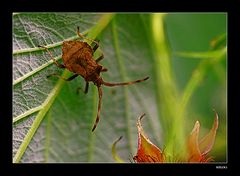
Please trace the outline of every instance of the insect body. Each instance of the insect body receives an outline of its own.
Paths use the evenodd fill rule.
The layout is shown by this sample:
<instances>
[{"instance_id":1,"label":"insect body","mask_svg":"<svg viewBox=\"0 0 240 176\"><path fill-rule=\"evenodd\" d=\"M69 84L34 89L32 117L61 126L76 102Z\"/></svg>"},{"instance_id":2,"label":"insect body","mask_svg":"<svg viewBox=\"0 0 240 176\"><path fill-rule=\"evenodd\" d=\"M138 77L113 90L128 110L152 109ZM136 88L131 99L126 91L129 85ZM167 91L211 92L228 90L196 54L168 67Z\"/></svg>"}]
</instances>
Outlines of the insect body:
<instances>
[{"instance_id":1,"label":"insect body","mask_svg":"<svg viewBox=\"0 0 240 176\"><path fill-rule=\"evenodd\" d=\"M98 104L98 111L95 123L92 129L92 131L94 131L100 119L100 114L102 98L102 90L101 85L110 86L110 87L114 86L118 86L129 85L147 80L150 77L147 77L143 79L130 82L118 83L112 83L106 82L101 78L100 74L101 72L105 72L108 70L101 65L97 63L104 58L103 54L98 58L94 61L93 55L99 46L99 45L98 41L93 40L82 35L79 31L79 26L77 29L77 33L79 37L84 38L93 42L95 46L91 47L88 43L81 41L64 41L63 43L62 52L62 56L63 64L58 63L54 58L48 48L43 46L38 46L47 50L47 51L56 65L60 68L65 68L74 73L75 74L66 79L56 74L52 74L48 76L56 76L64 80L69 81L73 80L75 78L80 75L81 76L85 79L86 84L84 93L88 93L89 82L92 82L97 86L98 90L99 99Z\"/></svg>"}]
</instances>

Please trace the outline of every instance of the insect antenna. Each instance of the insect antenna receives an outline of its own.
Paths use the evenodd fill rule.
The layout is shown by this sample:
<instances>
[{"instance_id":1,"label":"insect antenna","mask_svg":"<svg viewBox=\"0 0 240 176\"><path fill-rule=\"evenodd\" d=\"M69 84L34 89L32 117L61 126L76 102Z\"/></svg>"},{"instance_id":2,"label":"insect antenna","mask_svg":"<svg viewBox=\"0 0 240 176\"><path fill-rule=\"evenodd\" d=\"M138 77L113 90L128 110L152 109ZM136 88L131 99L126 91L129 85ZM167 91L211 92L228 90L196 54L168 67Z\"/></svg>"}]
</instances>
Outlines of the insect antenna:
<instances>
[{"instance_id":1,"label":"insect antenna","mask_svg":"<svg viewBox=\"0 0 240 176\"><path fill-rule=\"evenodd\" d=\"M94 131L97 126L98 123L100 119L100 112L101 108L102 96L102 89L99 85L98 88L99 99L98 104L98 110L96 119L94 125L92 129L92 133Z\"/></svg>"},{"instance_id":2,"label":"insect antenna","mask_svg":"<svg viewBox=\"0 0 240 176\"><path fill-rule=\"evenodd\" d=\"M114 86L120 86L129 85L137 83L142 82L150 78L148 77L144 77L146 78L142 79L130 82L118 83L111 83L103 81L102 81L105 86L113 87Z\"/></svg>"}]
</instances>

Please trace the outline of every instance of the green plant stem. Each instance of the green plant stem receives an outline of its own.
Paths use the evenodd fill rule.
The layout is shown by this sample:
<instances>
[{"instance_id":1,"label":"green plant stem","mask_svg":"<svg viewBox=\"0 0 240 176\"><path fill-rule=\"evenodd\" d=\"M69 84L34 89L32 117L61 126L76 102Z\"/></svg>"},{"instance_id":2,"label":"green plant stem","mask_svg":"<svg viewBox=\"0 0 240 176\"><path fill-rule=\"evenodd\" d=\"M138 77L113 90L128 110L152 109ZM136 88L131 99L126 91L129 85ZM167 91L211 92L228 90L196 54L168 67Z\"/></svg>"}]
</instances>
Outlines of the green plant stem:
<instances>
[{"instance_id":1,"label":"green plant stem","mask_svg":"<svg viewBox=\"0 0 240 176\"><path fill-rule=\"evenodd\" d=\"M176 52L175 55L183 57L189 58L193 59L191 58L202 59L206 58L210 59L214 58L218 58L222 57L222 55L226 53L227 49L227 47L224 47L224 48L216 50L204 52Z\"/></svg>"},{"instance_id":2,"label":"green plant stem","mask_svg":"<svg viewBox=\"0 0 240 176\"><path fill-rule=\"evenodd\" d=\"M183 115L178 113L179 111L179 103L176 84L174 80L172 67L170 57L170 52L168 48L168 44L165 37L164 24L164 14L157 13L152 15L152 37L154 49L155 57L155 64L157 88L157 98L159 103L158 106L161 115L160 120L162 123L163 131L164 135L165 151L168 155L173 155L175 148L177 151L177 146L183 146L184 138L184 130Z\"/></svg>"},{"instance_id":3,"label":"green plant stem","mask_svg":"<svg viewBox=\"0 0 240 176\"><path fill-rule=\"evenodd\" d=\"M202 56L203 58L207 58L202 60L194 71L183 92L180 104L181 105L180 110L182 110L186 108L188 103L194 92L204 78L206 74L208 69L209 69L215 65L223 59L226 57L224 57L226 54L227 50L226 48L222 48L224 49L214 51L204 52L204 54L198 53L194 54L193 52L189 53L186 52L184 55L186 57L193 57L197 55L198 57ZM209 55L206 54L210 53L209 54ZM212 54L213 52L214 54L214 55Z\"/></svg>"}]
</instances>

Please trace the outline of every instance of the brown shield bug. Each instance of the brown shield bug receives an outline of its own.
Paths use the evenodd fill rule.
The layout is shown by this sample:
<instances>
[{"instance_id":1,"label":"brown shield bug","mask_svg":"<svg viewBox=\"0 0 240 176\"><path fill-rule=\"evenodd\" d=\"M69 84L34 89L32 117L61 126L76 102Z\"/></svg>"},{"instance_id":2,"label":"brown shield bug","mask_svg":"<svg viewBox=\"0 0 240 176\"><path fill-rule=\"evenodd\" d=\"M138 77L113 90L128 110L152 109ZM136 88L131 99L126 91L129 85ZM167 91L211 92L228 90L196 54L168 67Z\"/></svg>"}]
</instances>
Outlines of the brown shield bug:
<instances>
[{"instance_id":1,"label":"brown shield bug","mask_svg":"<svg viewBox=\"0 0 240 176\"><path fill-rule=\"evenodd\" d=\"M79 27L77 27L77 35L81 38L87 39L95 44L92 48L88 43L81 41L65 41L63 42L62 51L62 56L63 64L59 63L56 61L47 47L38 45L38 47L44 48L49 54L51 58L54 62L59 68L65 68L74 73L75 74L66 79L56 74L52 74L48 76L55 76L60 78L66 81L70 81L80 75L81 76L85 79L86 84L84 93L88 93L89 82L92 82L97 86L98 90L99 99L98 104L98 110L96 120L94 125L92 129L92 131L94 131L100 119L100 114L102 98L102 90L101 86L103 85L112 87L113 86L120 86L129 85L147 80L150 77L146 77L143 79L138 80L130 82L118 83L112 83L106 82L101 78L100 74L101 72L105 72L108 70L101 65L97 63L103 59L104 55L103 54L98 58L94 61L93 55L99 46L99 41L96 41L86 37L82 35L79 31Z\"/></svg>"}]
</instances>

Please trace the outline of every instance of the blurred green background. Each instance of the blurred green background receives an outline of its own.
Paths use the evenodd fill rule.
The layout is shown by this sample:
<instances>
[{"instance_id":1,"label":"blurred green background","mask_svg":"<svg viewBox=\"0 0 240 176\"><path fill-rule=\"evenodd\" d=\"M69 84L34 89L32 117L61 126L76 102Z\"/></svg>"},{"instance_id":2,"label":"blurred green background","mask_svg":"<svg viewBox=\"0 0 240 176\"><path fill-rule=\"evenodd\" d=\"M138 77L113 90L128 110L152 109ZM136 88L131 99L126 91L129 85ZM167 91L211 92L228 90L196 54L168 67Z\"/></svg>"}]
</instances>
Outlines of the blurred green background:
<instances>
[{"instance_id":1,"label":"blurred green background","mask_svg":"<svg viewBox=\"0 0 240 176\"><path fill-rule=\"evenodd\" d=\"M193 121L199 120L202 126L200 130L200 136L206 133L211 128L213 121L214 113L210 116L209 116L214 108L219 115L219 128L217 134L215 146L213 148L212 154L216 161L226 161L227 131L227 63L226 57L211 67L207 69L205 77L193 94L190 104L188 108L189 113L187 118L193 123L189 123L189 128L194 128L190 124L194 124ZM222 13L198 13L194 13L192 14L170 14L166 16L166 30L172 52L179 51L191 51L198 52L211 50L210 43L217 38L227 33L227 15ZM193 59L174 56L172 62L173 60L174 71L178 87L178 89L183 90L191 76L193 71L201 61L201 58L197 59ZM225 47L226 43L222 46Z\"/></svg>"},{"instance_id":2,"label":"blurred green background","mask_svg":"<svg viewBox=\"0 0 240 176\"><path fill-rule=\"evenodd\" d=\"M199 120L201 125L200 130L200 137L207 133L211 129L214 117L213 109L215 109L219 115L219 127L216 138L215 144L211 153L216 161L226 161L227 131L227 66L226 55L223 59L207 69L206 74L204 78L194 92L187 109L188 113L185 118L188 130L192 129L195 121ZM219 13L201 14L177 14L170 14L166 15L165 26L166 24L166 31L170 46L173 53L178 51L201 52L212 50L210 44L215 39L222 36L227 33L227 15ZM192 75L194 70L203 59L201 58L186 58L173 55L172 60L175 79L179 90L182 91Z\"/></svg>"}]
</instances>

